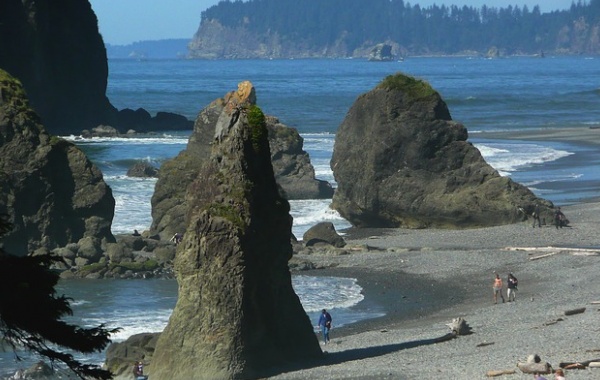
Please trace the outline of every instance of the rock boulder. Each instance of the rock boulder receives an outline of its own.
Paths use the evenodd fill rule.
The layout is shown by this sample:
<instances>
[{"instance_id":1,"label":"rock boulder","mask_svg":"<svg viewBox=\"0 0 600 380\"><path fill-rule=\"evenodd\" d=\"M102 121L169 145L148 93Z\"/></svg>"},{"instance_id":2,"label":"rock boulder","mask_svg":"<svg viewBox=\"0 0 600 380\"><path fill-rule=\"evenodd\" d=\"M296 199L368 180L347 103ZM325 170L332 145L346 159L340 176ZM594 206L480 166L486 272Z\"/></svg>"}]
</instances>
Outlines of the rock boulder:
<instances>
[{"instance_id":1,"label":"rock boulder","mask_svg":"<svg viewBox=\"0 0 600 380\"><path fill-rule=\"evenodd\" d=\"M158 340L149 373L152 380L171 379L223 379L267 377L272 369L290 362L318 358L322 353L311 323L292 287L288 262L292 256L291 237L291 219L288 201L281 196L273 174L265 116L246 93L241 98L233 97L224 106L216 127L210 158L201 165L188 189L189 223L182 242L178 245L175 267L179 288L179 298L168 324Z\"/></svg>"},{"instance_id":2,"label":"rock boulder","mask_svg":"<svg viewBox=\"0 0 600 380\"><path fill-rule=\"evenodd\" d=\"M30 108L21 83L0 69L0 213L7 214L14 227L4 238L4 247L6 251L16 255L24 255L41 248L50 250L86 239L92 239L97 243L93 250L97 251L102 244L115 241L110 229L114 213L115 202L110 188L104 181L100 170L89 161L81 150L71 143L59 138L50 136L42 125L39 116Z\"/></svg>"},{"instance_id":3,"label":"rock boulder","mask_svg":"<svg viewBox=\"0 0 600 380\"><path fill-rule=\"evenodd\" d=\"M236 97L238 92L250 91L252 95L251 102L256 103L255 89L240 88L227 94L224 98L216 99L200 112L195 122L193 132L189 139L187 147L176 157L162 164L159 176L152 199L152 220L151 232L167 239L177 232L183 232L186 227L185 217L188 207L185 193L201 165L208 160L217 122L227 102ZM281 124L277 118L266 116L266 125L268 132L272 164L276 180L286 194L287 199L324 199L333 197L333 189L328 182L315 179L315 172L308 155L303 149L303 140L296 129Z\"/></svg>"},{"instance_id":4,"label":"rock boulder","mask_svg":"<svg viewBox=\"0 0 600 380\"><path fill-rule=\"evenodd\" d=\"M500 225L522 221L531 215L537 201L547 213L553 205L549 202L536 197L530 190L507 177L503 177L485 161L478 149L467 141L468 133L464 126L452 120L446 104L435 90L425 82L399 73L386 78L371 91L358 97L337 131L331 165L338 186L331 206L356 227L461 228Z\"/></svg>"}]
</instances>

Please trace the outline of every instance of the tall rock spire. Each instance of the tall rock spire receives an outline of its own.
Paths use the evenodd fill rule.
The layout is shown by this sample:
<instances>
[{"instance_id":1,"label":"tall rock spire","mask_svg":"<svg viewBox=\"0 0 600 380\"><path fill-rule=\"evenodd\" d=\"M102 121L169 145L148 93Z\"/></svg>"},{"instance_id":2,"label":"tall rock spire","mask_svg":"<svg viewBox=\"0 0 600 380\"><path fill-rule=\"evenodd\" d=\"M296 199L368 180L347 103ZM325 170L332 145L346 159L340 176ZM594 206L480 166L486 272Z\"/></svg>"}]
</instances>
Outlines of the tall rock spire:
<instances>
[{"instance_id":1,"label":"tall rock spire","mask_svg":"<svg viewBox=\"0 0 600 380\"><path fill-rule=\"evenodd\" d=\"M264 115L254 103L254 90L250 82L243 82L235 96L228 99L217 124L210 160L201 167L198 179L188 189L187 197L191 205L188 217L188 227L177 253L175 268L179 285L178 301L168 324L160 338L149 370L153 379L212 379L254 378L268 375L268 369L295 360L320 357L321 351L310 321L293 289L288 264L293 251L290 243L292 219L289 214L289 203L280 195L273 174Z\"/></svg>"}]
</instances>

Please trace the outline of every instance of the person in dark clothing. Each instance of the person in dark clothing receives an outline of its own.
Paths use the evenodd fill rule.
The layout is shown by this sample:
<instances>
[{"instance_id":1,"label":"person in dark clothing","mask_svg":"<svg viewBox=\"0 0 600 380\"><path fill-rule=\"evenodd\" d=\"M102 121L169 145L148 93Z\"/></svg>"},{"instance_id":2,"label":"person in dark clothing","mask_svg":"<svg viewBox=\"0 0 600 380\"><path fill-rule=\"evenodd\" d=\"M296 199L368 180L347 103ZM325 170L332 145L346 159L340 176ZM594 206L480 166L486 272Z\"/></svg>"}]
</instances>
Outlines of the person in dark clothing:
<instances>
[{"instance_id":1,"label":"person in dark clothing","mask_svg":"<svg viewBox=\"0 0 600 380\"><path fill-rule=\"evenodd\" d=\"M330 314L328 313L326 309L323 309L321 314L319 320L318 324L321 329L323 337L324 343L325 344L326 344L330 341L329 336L329 332L331 328L332 318Z\"/></svg>"},{"instance_id":2,"label":"person in dark clothing","mask_svg":"<svg viewBox=\"0 0 600 380\"><path fill-rule=\"evenodd\" d=\"M554 214L554 218L556 229L561 228L564 226L565 216L562 212L560 207L559 207L555 210Z\"/></svg>"},{"instance_id":3,"label":"person in dark clothing","mask_svg":"<svg viewBox=\"0 0 600 380\"><path fill-rule=\"evenodd\" d=\"M536 205L532 214L533 218L533 228L537 227L536 226L536 221L537 223L539 228L541 228L540 208L539 206L540 205Z\"/></svg>"},{"instance_id":4,"label":"person in dark clothing","mask_svg":"<svg viewBox=\"0 0 600 380\"><path fill-rule=\"evenodd\" d=\"M518 281L516 277L511 273L509 273L507 281L507 294L508 302L515 301L516 299L516 290L517 292Z\"/></svg>"}]
</instances>

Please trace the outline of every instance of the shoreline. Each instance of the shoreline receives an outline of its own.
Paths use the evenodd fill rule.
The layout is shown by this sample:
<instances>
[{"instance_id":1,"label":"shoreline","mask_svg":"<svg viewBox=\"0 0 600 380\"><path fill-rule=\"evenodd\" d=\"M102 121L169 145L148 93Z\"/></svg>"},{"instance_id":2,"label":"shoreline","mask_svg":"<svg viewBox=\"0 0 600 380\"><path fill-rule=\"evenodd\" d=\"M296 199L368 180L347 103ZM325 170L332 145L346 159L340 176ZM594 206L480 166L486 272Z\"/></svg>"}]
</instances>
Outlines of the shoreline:
<instances>
[{"instance_id":1,"label":"shoreline","mask_svg":"<svg viewBox=\"0 0 600 380\"><path fill-rule=\"evenodd\" d=\"M600 217L600 202L589 202L563 207L573 226L557 230L553 225L535 229L527 222L511 225L468 230L363 230L361 234L345 236L349 245L367 245L373 249L368 252L337 256L310 255L311 260L332 268L311 270L307 275L356 277L365 294L364 309L375 304L385 309L386 316L357 322L331 331L331 344L321 347L328 353L322 361L273 376L274 379L345 378L376 379L384 378L395 379L436 378L441 375L449 379L484 379L488 370L516 370L516 374L502 377L510 379L532 378L532 374L524 374L514 366L519 362L526 362L528 355L537 354L556 369L560 362L589 360L600 356L600 343L595 338L600 308L590 303L600 300L600 282L596 280L600 267L600 240L596 233ZM496 270L505 283L504 294L506 298L506 276L511 271L520 280L516 303L493 304L491 283ZM446 324L462 316L475 332L440 344L431 341L449 332ZM567 379L600 378L600 369L567 370ZM599 255L582 255L576 248L597 247ZM564 316L565 311L583 307L588 308L583 314ZM413 300L423 306L407 312L403 308ZM535 260L529 258L549 254L546 258ZM412 299L410 294L421 294L421 299Z\"/></svg>"}]
</instances>

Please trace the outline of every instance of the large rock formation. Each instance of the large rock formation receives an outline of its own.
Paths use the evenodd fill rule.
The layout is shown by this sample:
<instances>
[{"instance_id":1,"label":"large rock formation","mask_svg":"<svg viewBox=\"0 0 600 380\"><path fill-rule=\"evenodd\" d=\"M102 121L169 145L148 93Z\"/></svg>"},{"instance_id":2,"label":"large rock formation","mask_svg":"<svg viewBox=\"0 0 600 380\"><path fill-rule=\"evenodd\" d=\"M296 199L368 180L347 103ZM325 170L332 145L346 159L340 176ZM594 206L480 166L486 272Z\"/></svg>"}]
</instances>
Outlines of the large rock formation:
<instances>
[{"instance_id":1,"label":"large rock formation","mask_svg":"<svg viewBox=\"0 0 600 380\"><path fill-rule=\"evenodd\" d=\"M30 107L21 84L4 71L0 71L0 213L7 214L14 228L4 239L4 247L6 251L16 255L24 255L39 248L52 249L82 240L95 251L102 243L115 242L110 230L114 211L114 200L111 190L104 181L101 173L75 145L62 139L50 136L42 125L38 116Z\"/></svg>"},{"instance_id":2,"label":"large rock formation","mask_svg":"<svg viewBox=\"0 0 600 380\"><path fill-rule=\"evenodd\" d=\"M22 82L29 96L32 106L40 116L47 129L55 134L77 131L113 121L116 111L110 104L105 94L107 85L108 67L105 47L98 31L97 20L88 0L69 0L57 2L50 0L2 0L0 4L0 66Z\"/></svg>"},{"instance_id":3,"label":"large rock formation","mask_svg":"<svg viewBox=\"0 0 600 380\"><path fill-rule=\"evenodd\" d=\"M149 371L151 379L223 379L264 377L268 368L280 366L289 361L320 357L321 351L309 319L292 287L288 261L292 257L290 204L280 195L273 173L265 116L254 103L254 89L247 82L228 98L216 125L210 157L195 174L195 181L189 186L187 195L190 203L189 223L175 260L175 269L179 285L178 301L167 326L159 338Z\"/></svg>"},{"instance_id":4,"label":"large rock formation","mask_svg":"<svg viewBox=\"0 0 600 380\"><path fill-rule=\"evenodd\" d=\"M239 92L249 91L254 95L254 89L245 89L246 86L252 86L250 82L242 82L237 92L233 91L214 101L200 112L195 122L194 129L187 146L178 156L162 164L152 200L152 215L153 219L151 230L153 234L159 233L162 238L170 238L174 233L184 231L186 227L185 217L188 207L185 196L186 190L195 177L198 170L209 157L216 124L226 103ZM268 131L272 164L277 182L285 191L287 199L305 199L332 198L333 190L328 182L315 179L315 172L308 155L303 149L303 140L296 129L285 126L274 117L266 116L266 124ZM254 105L256 98L248 100Z\"/></svg>"},{"instance_id":5,"label":"large rock formation","mask_svg":"<svg viewBox=\"0 0 600 380\"><path fill-rule=\"evenodd\" d=\"M153 117L145 109L125 109L117 112L106 96L108 69L106 50L98 28L98 22L88 0L1 0L0 5L0 67L21 81L27 92L33 108L40 116L47 130L54 134L79 133L102 124L113 126L123 133L130 129L142 132L161 130L190 130L193 123L180 115L167 112L159 112Z\"/></svg>"},{"instance_id":6,"label":"large rock formation","mask_svg":"<svg viewBox=\"0 0 600 380\"><path fill-rule=\"evenodd\" d=\"M467 141L468 133L464 126L452 120L447 106L438 93L425 82L400 74L388 77L371 91L360 96L352 106L337 133L331 165L338 186L331 206L354 225L359 227L460 228L508 224L522 220L533 211L536 202L540 203L548 217L552 203L537 198L530 190L507 177L503 177L484 160L479 151Z\"/></svg>"}]
</instances>

